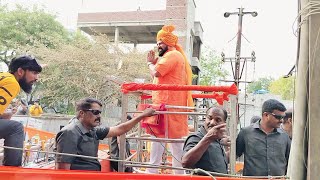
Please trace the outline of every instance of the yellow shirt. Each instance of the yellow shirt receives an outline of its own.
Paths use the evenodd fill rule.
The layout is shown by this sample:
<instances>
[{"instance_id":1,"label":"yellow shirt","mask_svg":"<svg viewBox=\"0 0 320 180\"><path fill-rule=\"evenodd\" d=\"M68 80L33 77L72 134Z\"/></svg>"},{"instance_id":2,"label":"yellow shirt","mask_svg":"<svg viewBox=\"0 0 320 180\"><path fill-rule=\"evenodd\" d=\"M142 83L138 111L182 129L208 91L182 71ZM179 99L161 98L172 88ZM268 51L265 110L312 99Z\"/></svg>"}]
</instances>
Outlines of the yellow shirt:
<instances>
[{"instance_id":1,"label":"yellow shirt","mask_svg":"<svg viewBox=\"0 0 320 180\"><path fill-rule=\"evenodd\" d=\"M43 111L40 105L39 104L37 108L35 105L32 105L29 110L31 116L40 116L43 112Z\"/></svg>"},{"instance_id":2,"label":"yellow shirt","mask_svg":"<svg viewBox=\"0 0 320 180\"><path fill-rule=\"evenodd\" d=\"M10 73L5 72L1 72L0 75L0 114L3 114L13 99L17 96L20 91L20 86L15 77Z\"/></svg>"}]
</instances>

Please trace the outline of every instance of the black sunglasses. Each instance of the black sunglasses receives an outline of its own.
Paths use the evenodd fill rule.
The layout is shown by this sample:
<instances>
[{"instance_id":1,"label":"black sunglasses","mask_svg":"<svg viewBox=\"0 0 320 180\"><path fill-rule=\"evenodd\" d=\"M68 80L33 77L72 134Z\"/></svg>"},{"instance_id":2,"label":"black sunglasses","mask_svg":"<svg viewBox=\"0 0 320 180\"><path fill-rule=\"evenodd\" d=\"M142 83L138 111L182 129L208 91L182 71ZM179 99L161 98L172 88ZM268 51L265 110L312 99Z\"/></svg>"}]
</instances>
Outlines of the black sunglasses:
<instances>
[{"instance_id":1,"label":"black sunglasses","mask_svg":"<svg viewBox=\"0 0 320 180\"><path fill-rule=\"evenodd\" d=\"M276 119L280 120L284 119L285 116L279 115L277 115L273 113L268 113L270 114L276 118Z\"/></svg>"},{"instance_id":2,"label":"black sunglasses","mask_svg":"<svg viewBox=\"0 0 320 180\"><path fill-rule=\"evenodd\" d=\"M90 111L92 114L97 115L101 114L102 111L98 110L91 109L87 109L82 111Z\"/></svg>"}]
</instances>

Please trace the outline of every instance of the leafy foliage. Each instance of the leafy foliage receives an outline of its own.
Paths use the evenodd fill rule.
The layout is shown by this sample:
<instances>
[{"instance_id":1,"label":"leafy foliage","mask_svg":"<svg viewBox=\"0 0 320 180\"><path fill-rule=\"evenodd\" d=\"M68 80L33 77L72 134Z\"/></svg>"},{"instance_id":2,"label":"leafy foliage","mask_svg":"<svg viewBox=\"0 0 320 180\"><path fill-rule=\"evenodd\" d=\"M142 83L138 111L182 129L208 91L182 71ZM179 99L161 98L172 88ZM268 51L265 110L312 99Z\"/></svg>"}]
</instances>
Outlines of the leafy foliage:
<instances>
[{"instance_id":1,"label":"leafy foliage","mask_svg":"<svg viewBox=\"0 0 320 180\"><path fill-rule=\"evenodd\" d=\"M16 48L21 45L35 45L35 42L40 43L45 46L50 48L54 48L57 42L64 42L68 41L69 34L60 23L56 21L55 16L44 12L45 11L34 6L33 9L28 9L21 6L17 5L15 9L10 10L4 5L0 5L0 60L8 64L10 60L15 53Z\"/></svg>"},{"instance_id":2,"label":"leafy foliage","mask_svg":"<svg viewBox=\"0 0 320 180\"><path fill-rule=\"evenodd\" d=\"M225 78L227 75L227 71L221 68L221 58L217 56L216 52L209 47L208 46L204 46L204 48L203 48L200 60L201 69L200 76L200 85L214 85L219 79L220 78Z\"/></svg>"},{"instance_id":3,"label":"leafy foliage","mask_svg":"<svg viewBox=\"0 0 320 180\"><path fill-rule=\"evenodd\" d=\"M135 51L130 52L128 49L121 49L108 42L107 38L103 36L97 36L91 41L85 38L77 38L71 43L61 43L54 49L48 48L40 43L35 46L20 46L19 52L27 52L37 57L40 61L46 65L41 77L39 92L48 105L54 106L56 102L63 102L67 104L72 103L73 105L75 101L85 97L93 97L101 100L104 104L115 103L121 97L121 93L119 84L113 83L114 79L109 77L115 77L124 81L134 81L135 78L145 79L150 81L151 79L147 68L141 67L141 64L145 64L145 54L139 53Z\"/></svg>"},{"instance_id":4,"label":"leafy foliage","mask_svg":"<svg viewBox=\"0 0 320 180\"><path fill-rule=\"evenodd\" d=\"M253 82L248 85L248 92L250 93L254 92L258 90L264 89L265 90L269 90L269 88L270 84L275 80L271 77L266 77L268 78L260 78L257 80Z\"/></svg>"},{"instance_id":5,"label":"leafy foliage","mask_svg":"<svg viewBox=\"0 0 320 180\"><path fill-rule=\"evenodd\" d=\"M295 78L292 76L288 78L280 78L275 81L271 83L270 88L269 88L271 93L281 95L282 99L289 100L293 100L294 98L294 86Z\"/></svg>"},{"instance_id":6,"label":"leafy foliage","mask_svg":"<svg viewBox=\"0 0 320 180\"><path fill-rule=\"evenodd\" d=\"M113 82L119 79L122 81L134 81L135 78L144 79L150 82L151 78L147 67L140 64L145 64L145 54L130 50L121 45L116 47L108 41L107 37L101 35L89 39L80 32L68 32L56 19L54 15L46 13L45 11L36 7L30 9L19 6L10 11L5 5L0 5L0 60L8 64L13 57L22 54L30 54L40 60L40 63L46 65L40 76L40 82L38 82L31 96L37 97L41 97L41 103L45 104L49 107L54 107L63 113L69 112L72 113L75 101L85 97L93 97L101 100L104 104L113 103L117 103L121 95L120 86Z\"/></svg>"}]
</instances>

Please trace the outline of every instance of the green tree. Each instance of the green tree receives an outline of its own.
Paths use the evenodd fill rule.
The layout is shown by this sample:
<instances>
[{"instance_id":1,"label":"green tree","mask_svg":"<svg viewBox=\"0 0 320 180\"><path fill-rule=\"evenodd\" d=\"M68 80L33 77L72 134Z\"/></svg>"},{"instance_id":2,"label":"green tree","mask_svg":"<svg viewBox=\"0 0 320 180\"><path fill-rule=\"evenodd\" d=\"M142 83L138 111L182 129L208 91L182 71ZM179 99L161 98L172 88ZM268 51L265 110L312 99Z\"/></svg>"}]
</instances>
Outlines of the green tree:
<instances>
[{"instance_id":1,"label":"green tree","mask_svg":"<svg viewBox=\"0 0 320 180\"><path fill-rule=\"evenodd\" d=\"M93 97L101 100L104 104L117 103L121 96L120 84L113 82L118 80L132 82L135 78L144 79L148 82L152 81L147 67L141 67L145 62L146 54L133 51L131 52L126 49L119 48L113 44L108 42L107 37L103 36L97 36L91 41L85 38L74 38L72 43L62 43L54 49L48 48L44 45L40 43L35 46L20 46L19 49L23 54L26 50L31 54L38 58L42 64L46 64L46 66L41 74L37 96L41 96L43 102L52 107L61 106L61 103L65 104L65 107L71 107L67 110L70 114L74 108L75 101L85 97Z\"/></svg>"},{"instance_id":2,"label":"green tree","mask_svg":"<svg viewBox=\"0 0 320 180\"><path fill-rule=\"evenodd\" d=\"M214 85L220 78L222 79L226 77L228 73L227 72L226 70L221 68L222 61L221 60L221 59L214 50L207 46L204 46L204 47L201 54L200 61L201 70L200 75L200 85Z\"/></svg>"},{"instance_id":3,"label":"green tree","mask_svg":"<svg viewBox=\"0 0 320 180\"><path fill-rule=\"evenodd\" d=\"M16 49L19 45L35 45L35 42L40 43L47 47L54 48L57 42L61 42L68 41L69 37L68 33L60 23L56 21L55 16L47 13L43 10L36 7L36 6L31 9L25 8L17 4L16 9L10 10L4 5L0 5L0 60L8 64L10 60L15 53Z\"/></svg>"},{"instance_id":4,"label":"green tree","mask_svg":"<svg viewBox=\"0 0 320 180\"><path fill-rule=\"evenodd\" d=\"M257 80L253 82L248 85L248 92L251 93L258 90L262 89L266 90L270 90L269 89L270 84L275 80L271 77L266 77L268 78L260 78Z\"/></svg>"},{"instance_id":5,"label":"green tree","mask_svg":"<svg viewBox=\"0 0 320 180\"><path fill-rule=\"evenodd\" d=\"M282 99L289 100L293 100L294 98L294 86L295 78L292 76L288 78L280 78L271 83L270 88L269 87L270 92L274 94L281 95Z\"/></svg>"},{"instance_id":6,"label":"green tree","mask_svg":"<svg viewBox=\"0 0 320 180\"><path fill-rule=\"evenodd\" d=\"M146 54L133 51L120 45L122 47L109 43L107 37L102 35L90 38L90 40L79 32L69 33L60 23L56 21L55 16L51 15L36 7L32 9L28 9L18 6L13 10L9 10L4 6L0 4L0 46L1 60L8 63L12 57L24 54L29 54L35 57L45 66L40 79L33 91L31 97L41 97L41 103L51 107L60 108L59 112L66 113L72 113L74 110L74 105L75 101L85 97L93 97L101 100L104 104L117 103L121 96L120 84L115 83L115 81L123 81L132 82L136 78L143 79L147 82L151 82L151 78L147 67L141 69L141 64L145 63Z\"/></svg>"}]
</instances>

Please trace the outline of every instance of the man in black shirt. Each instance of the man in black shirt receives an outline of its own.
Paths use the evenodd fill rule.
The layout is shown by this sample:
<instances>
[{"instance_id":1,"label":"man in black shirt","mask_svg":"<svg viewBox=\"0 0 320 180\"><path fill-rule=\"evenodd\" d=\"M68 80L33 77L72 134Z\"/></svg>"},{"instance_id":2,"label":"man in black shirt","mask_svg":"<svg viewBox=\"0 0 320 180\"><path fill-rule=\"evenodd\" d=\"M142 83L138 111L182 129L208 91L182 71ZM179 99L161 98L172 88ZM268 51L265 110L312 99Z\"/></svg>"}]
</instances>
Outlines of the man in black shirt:
<instances>
[{"instance_id":1,"label":"man in black shirt","mask_svg":"<svg viewBox=\"0 0 320 180\"><path fill-rule=\"evenodd\" d=\"M269 99L263 103L262 108L262 116L261 120L249 126L244 128L239 132L236 142L236 153L239 158L244 153L244 166L243 175L248 176L281 176L286 175L286 171L289 157L291 142L288 135L279 128L285 116L286 109L284 105L278 101L274 99Z\"/></svg>"},{"instance_id":2,"label":"man in black shirt","mask_svg":"<svg viewBox=\"0 0 320 180\"><path fill-rule=\"evenodd\" d=\"M97 157L98 153L99 140L110 137L118 136L127 132L135 126L141 120L145 117L152 116L155 111L152 109L147 109L137 117L131 120L113 127L97 127L100 123L102 105L100 101L92 98L87 98L82 100L77 103L77 120L73 121L62 129L56 136L56 148L57 152L61 153L65 153ZM101 165L97 159L90 159L86 158L62 155L57 155L56 162L56 169L84 170L101 171Z\"/></svg>"},{"instance_id":3,"label":"man in black shirt","mask_svg":"<svg viewBox=\"0 0 320 180\"><path fill-rule=\"evenodd\" d=\"M220 142L220 141L225 135L226 127L227 111L219 107L212 107L207 110L206 118L204 124L204 125L200 127L197 133L188 137L184 145L184 154L182 158L182 166L186 168L200 168L209 171L227 174L227 157L225 152Z\"/></svg>"}]
</instances>

